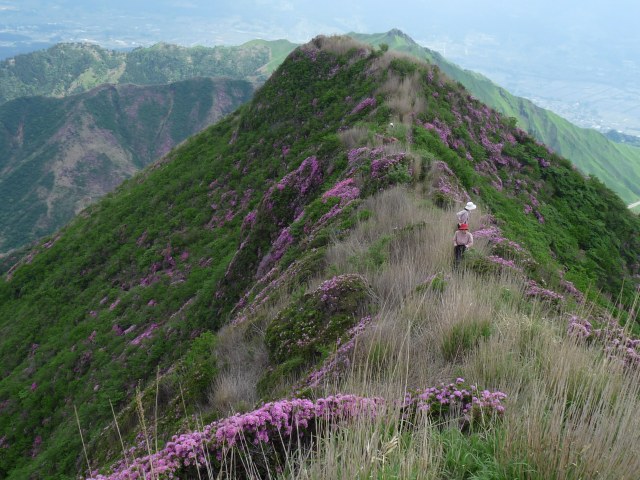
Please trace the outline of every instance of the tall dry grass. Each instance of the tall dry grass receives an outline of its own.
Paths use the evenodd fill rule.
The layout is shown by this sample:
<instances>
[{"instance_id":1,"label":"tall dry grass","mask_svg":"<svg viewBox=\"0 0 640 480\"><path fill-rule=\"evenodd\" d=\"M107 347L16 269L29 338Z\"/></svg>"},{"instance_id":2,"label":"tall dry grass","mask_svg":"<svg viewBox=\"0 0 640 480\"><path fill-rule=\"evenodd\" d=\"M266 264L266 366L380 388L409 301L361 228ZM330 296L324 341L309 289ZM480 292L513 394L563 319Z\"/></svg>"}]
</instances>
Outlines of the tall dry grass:
<instances>
[{"instance_id":1,"label":"tall dry grass","mask_svg":"<svg viewBox=\"0 0 640 480\"><path fill-rule=\"evenodd\" d=\"M460 376L483 387L505 391L509 396L504 422L495 427L501 432L493 454L503 478L560 479L638 479L640 457L633 454L640 440L640 373L623 369L620 361L606 357L599 346L590 346L567 337L565 315L523 300L524 280L519 274L485 277L466 271L452 272L449 239L453 214L428 207L410 191L396 187L369 199L363 206L372 212L371 219L357 226L350 237L334 244L327 254L328 264L338 272L354 271L353 258L363 254L380 236L391 235L388 260L382 268L361 269L382 302L372 327L359 338L350 372L325 384L325 393L341 391L393 400L401 397L407 388L428 386ZM385 468L374 460L398 434L396 413L389 411L384 417L366 425L351 426L325 438L288 478L384 478ZM403 461L395 460L387 463L398 478L442 478L443 446L433 442L433 426L424 424L411 433L414 443L394 446ZM444 290L415 290L421 279L435 272L442 272L447 283ZM390 438L379 435L381 431L392 433ZM397 232L415 225L401 236Z\"/></svg>"},{"instance_id":2,"label":"tall dry grass","mask_svg":"<svg viewBox=\"0 0 640 480\"><path fill-rule=\"evenodd\" d=\"M423 113L426 109L426 102L421 92L421 80L419 74L416 73L402 77L390 71L386 80L378 91L386 96L386 103L398 117L401 122L410 120L409 114L413 113L417 115Z\"/></svg>"},{"instance_id":3,"label":"tall dry grass","mask_svg":"<svg viewBox=\"0 0 640 480\"><path fill-rule=\"evenodd\" d=\"M268 356L264 341L265 332L269 323L283 307L286 298L274 304L267 303L260 313L245 322L238 325L226 325L218 333L218 340L215 352L219 370L214 383L211 387L208 397L208 408L216 412L221 416L239 411L243 411L258 403L257 383L263 375L268 363Z\"/></svg>"},{"instance_id":4,"label":"tall dry grass","mask_svg":"<svg viewBox=\"0 0 640 480\"><path fill-rule=\"evenodd\" d=\"M368 128L364 126L355 126L346 130L338 132L338 135L341 141L346 147L348 149L350 149L364 145L370 136L370 132Z\"/></svg>"},{"instance_id":5,"label":"tall dry grass","mask_svg":"<svg viewBox=\"0 0 640 480\"><path fill-rule=\"evenodd\" d=\"M511 399L505 422L507 436L501 456L522 456L541 478L571 479L575 478L628 479L637 478L640 462L636 455L630 455L640 440L639 420L637 412L640 407L640 372L622 368L622 360L607 357L600 346L588 346L564 335L563 318L525 318L502 320L499 334L487 341L468 362L464 369L471 376L499 386L510 393Z\"/></svg>"},{"instance_id":6,"label":"tall dry grass","mask_svg":"<svg viewBox=\"0 0 640 480\"><path fill-rule=\"evenodd\" d=\"M382 192L366 200L362 208L371 212L371 218L358 224L348 238L332 243L327 252L327 263L333 271L340 273L360 273L366 276L376 292L385 304L390 302L397 306L405 301L409 292L435 272L450 272L453 255L453 237L455 229L455 209L444 211L434 208L415 191L402 187L397 187ZM385 237L390 238L388 260L382 268L372 270L360 267L356 260L366 255L374 243ZM485 242L479 241L475 248L485 251L487 247Z\"/></svg>"},{"instance_id":7,"label":"tall dry grass","mask_svg":"<svg viewBox=\"0 0 640 480\"><path fill-rule=\"evenodd\" d=\"M331 52L337 55L343 55L355 49L368 53L372 52L372 47L369 45L358 41L350 37L342 35L337 35L327 36L321 35L312 39L312 43L319 49Z\"/></svg>"},{"instance_id":8,"label":"tall dry grass","mask_svg":"<svg viewBox=\"0 0 640 480\"><path fill-rule=\"evenodd\" d=\"M387 71L391 64L391 62L397 59L406 60L412 64L416 64L418 69L429 69L434 68L429 63L405 53L393 50L388 50L371 62L370 71Z\"/></svg>"},{"instance_id":9,"label":"tall dry grass","mask_svg":"<svg viewBox=\"0 0 640 480\"><path fill-rule=\"evenodd\" d=\"M355 420L346 428L338 428L331 430L323 437L319 439L313 452L306 456L300 456L290 463L292 467L284 477L290 479L301 480L393 478L404 479L436 479L442 463L442 445L429 433L433 427L425 417L419 419L419 424L413 426L410 433L402 419L402 412L398 405L389 405L384 412L374 419L363 418Z\"/></svg>"},{"instance_id":10,"label":"tall dry grass","mask_svg":"<svg viewBox=\"0 0 640 480\"><path fill-rule=\"evenodd\" d=\"M378 298L378 310L369 328L358 337L350 368L336 377L329 377L317 393L321 396L340 392L386 399L384 410L374 419L363 418L331 428L315 440L310 450L290 450L285 463L268 478L306 480L332 478L413 478L417 479L476 478L555 480L596 479L636 479L640 470L640 457L634 454L640 441L640 373L623 368L621 359L607 357L600 346L584 344L567 335L565 314L524 300L524 279L517 273L482 277L469 270L452 270L452 240L456 209L443 211L428 204L416 190L398 187L383 191L362 203L370 213L369 219L359 222L348 237L334 242L326 254L329 273L361 273L367 280ZM450 381L459 375L483 388L503 390L508 396L504 418L475 437L457 432L449 442L446 433L457 431L457 423L433 424L426 418L407 426L398 403L407 390ZM268 304L248 322L221 330L217 350L221 368L209 402L221 414L243 409L258 401L255 387L267 364L263 338L268 323L290 299L285 293L278 304ZM247 451L224 466L218 476L202 471L202 478L233 478L239 470L250 478L260 478L258 472L266 459L254 458ZM386 238L384 262L371 264L353 260L366 256L381 238ZM437 273L442 281L437 288L423 285L425 280ZM463 462L477 464L472 477ZM484 450L478 454L472 442L479 442ZM312 279L310 289L327 277ZM487 251L487 245L478 241L477 248Z\"/></svg>"}]
</instances>

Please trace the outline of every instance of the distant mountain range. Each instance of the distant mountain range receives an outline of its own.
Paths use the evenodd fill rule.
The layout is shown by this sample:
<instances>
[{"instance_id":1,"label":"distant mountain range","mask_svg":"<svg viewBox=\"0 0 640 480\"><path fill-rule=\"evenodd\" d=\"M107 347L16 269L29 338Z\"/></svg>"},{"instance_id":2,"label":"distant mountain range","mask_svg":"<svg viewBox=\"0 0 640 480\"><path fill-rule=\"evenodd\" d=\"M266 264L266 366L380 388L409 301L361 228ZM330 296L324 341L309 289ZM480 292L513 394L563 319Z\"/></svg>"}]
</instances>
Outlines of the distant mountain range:
<instances>
[{"instance_id":1,"label":"distant mountain range","mask_svg":"<svg viewBox=\"0 0 640 480\"><path fill-rule=\"evenodd\" d=\"M0 255L56 230L85 206L110 191L141 168L161 156L184 139L216 121L250 99L256 86L262 83L294 46L286 41L267 42L254 41L239 47L187 48L164 44L128 52L110 51L91 44L60 44L45 50L17 56L0 63L0 181Z\"/></svg>"},{"instance_id":2,"label":"distant mountain range","mask_svg":"<svg viewBox=\"0 0 640 480\"><path fill-rule=\"evenodd\" d=\"M126 52L105 49L93 44L58 44L48 49L13 57L0 63L0 103L19 97L36 95L61 96L82 92L104 83L119 84L128 83L141 85L164 84L197 77L225 77L250 80L262 83L296 45L286 41L261 41L257 40L240 46L226 47L183 47L161 43L148 48L141 48Z\"/></svg>"}]
</instances>

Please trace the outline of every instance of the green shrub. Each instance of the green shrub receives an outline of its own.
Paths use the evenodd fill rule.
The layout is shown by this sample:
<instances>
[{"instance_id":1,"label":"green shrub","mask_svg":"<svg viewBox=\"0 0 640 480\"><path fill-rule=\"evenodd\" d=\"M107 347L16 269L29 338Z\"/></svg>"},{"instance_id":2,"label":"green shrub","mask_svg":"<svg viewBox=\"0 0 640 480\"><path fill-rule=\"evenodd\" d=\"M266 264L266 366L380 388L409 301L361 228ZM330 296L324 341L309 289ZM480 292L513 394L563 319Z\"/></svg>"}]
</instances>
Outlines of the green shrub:
<instances>
[{"instance_id":1,"label":"green shrub","mask_svg":"<svg viewBox=\"0 0 640 480\"><path fill-rule=\"evenodd\" d=\"M283 363L293 357L299 356L311 363L321 356L324 348L335 344L357 320L359 315L369 299L369 290L362 277L355 275L343 275L324 282L317 290L304 296L300 301L293 303L281 312L268 327L265 336L265 343L268 349L270 358L274 363Z\"/></svg>"},{"instance_id":2,"label":"green shrub","mask_svg":"<svg viewBox=\"0 0 640 480\"><path fill-rule=\"evenodd\" d=\"M416 287L416 292L421 293L430 290L440 294L444 292L446 288L448 283L443 272L438 272L438 273L430 277L425 281Z\"/></svg>"},{"instance_id":3,"label":"green shrub","mask_svg":"<svg viewBox=\"0 0 640 480\"><path fill-rule=\"evenodd\" d=\"M445 335L441 346L443 355L448 361L456 360L476 347L482 339L487 338L492 334L492 326L490 320L465 320L454 325Z\"/></svg>"},{"instance_id":4,"label":"green shrub","mask_svg":"<svg viewBox=\"0 0 640 480\"><path fill-rule=\"evenodd\" d=\"M217 341L216 336L210 332L204 332L197 338L192 343L182 362L183 388L187 392L197 401L201 400L207 394L209 389L213 383L218 371L215 355L215 348Z\"/></svg>"}]
</instances>

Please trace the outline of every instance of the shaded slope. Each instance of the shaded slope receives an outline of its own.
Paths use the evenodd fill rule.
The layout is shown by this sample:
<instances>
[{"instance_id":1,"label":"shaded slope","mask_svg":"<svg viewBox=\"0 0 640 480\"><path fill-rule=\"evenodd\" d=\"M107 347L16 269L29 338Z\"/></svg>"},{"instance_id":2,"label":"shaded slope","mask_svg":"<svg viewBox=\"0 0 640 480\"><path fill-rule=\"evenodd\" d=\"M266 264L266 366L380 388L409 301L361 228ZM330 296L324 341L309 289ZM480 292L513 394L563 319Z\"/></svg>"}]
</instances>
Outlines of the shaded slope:
<instances>
[{"instance_id":1,"label":"shaded slope","mask_svg":"<svg viewBox=\"0 0 640 480\"><path fill-rule=\"evenodd\" d=\"M357 319L361 296L333 315L331 296L338 291L362 292L354 278L331 279L316 288L306 284L321 267L323 251L330 239L343 234L355 223L354 209L361 199L397 183L421 183L440 205L455 205L471 196L490 207L501 227L532 252L531 274L539 281L558 284L560 267L581 287L593 282L617 295L621 282L636 272L639 225L610 190L593 180L586 180L561 159L445 77L439 69L393 53L376 52L347 38L317 39L292 53L249 103L226 119L195 136L79 216L63 230L38 248L0 284L0 323L2 364L0 434L7 446L0 451L0 474L12 479L54 473L65 479L82 470L80 440L73 423L73 405L77 406L83 432L89 440L94 465L119 455L117 439L104 430L111 421L110 400L117 410L130 411L137 384L153 398L155 376L163 378L159 443L169 439L195 411L219 415L209 402L209 391L216 388L216 373L237 358L214 356L219 328L230 321L247 325L246 337L264 336L264 328L253 329L252 306L278 302L278 289L297 291L288 313L305 304L312 310L296 316L295 326L328 335L310 342L295 343L295 328L282 337L274 335L268 346L272 369L259 371L261 395L274 395L283 377L317 362ZM233 355L261 356L264 349L233 350ZM287 316L281 315L270 332L277 332ZM127 424L127 440L135 439L135 427ZM369 262L375 267L378 258L373 251ZM330 328L314 328L328 319ZM110 439L105 448L95 447Z\"/></svg>"},{"instance_id":2,"label":"shaded slope","mask_svg":"<svg viewBox=\"0 0 640 480\"><path fill-rule=\"evenodd\" d=\"M230 80L194 79L165 86L137 87L129 85L101 87L86 93L62 99L33 97L16 100L0 106L0 151L5 152L0 164L0 252L6 252L56 230L87 205L110 191L141 168L163 155L184 139L228 114L250 98L254 89L247 82Z\"/></svg>"}]
</instances>

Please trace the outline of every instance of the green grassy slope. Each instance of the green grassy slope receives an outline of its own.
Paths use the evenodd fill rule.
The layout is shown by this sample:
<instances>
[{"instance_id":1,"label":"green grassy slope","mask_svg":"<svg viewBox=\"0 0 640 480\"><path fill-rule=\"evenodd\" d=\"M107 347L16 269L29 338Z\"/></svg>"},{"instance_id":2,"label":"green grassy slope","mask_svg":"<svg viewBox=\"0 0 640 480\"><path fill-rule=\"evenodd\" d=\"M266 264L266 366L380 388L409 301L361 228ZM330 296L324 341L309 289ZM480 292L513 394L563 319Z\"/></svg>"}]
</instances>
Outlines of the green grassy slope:
<instances>
[{"instance_id":1,"label":"green grassy slope","mask_svg":"<svg viewBox=\"0 0 640 480\"><path fill-rule=\"evenodd\" d=\"M157 364L164 371L189 349L190 340L206 330L215 330L248 284L261 257L286 223L293 221L289 202L294 191L283 190L274 218L263 218L253 233L245 255L234 256L241 238L243 219L257 205L270 183L296 168L307 157L316 155L329 182L333 155L338 144L335 132L354 105L332 101L332 95L364 97L371 87L366 80L353 89L353 77L363 77L361 68L346 69L337 79L328 79L329 62L311 63L303 52L286 66L288 74L262 88L251 106L186 142L163 163L155 165L88 210L64 230L52 246L40 248L34 259L14 272L10 281L2 283L0 326L3 335L1 397L4 405L0 422L0 431L8 438L9 448L0 450L0 474L19 479L33 472L75 473L79 439L68 421L76 403L83 425L93 438L110 419L109 400L119 409L132 394L137 381L153 378ZM232 258L242 261L228 287L218 286ZM38 435L45 439L36 460L28 459L32 444ZM282 91L298 91L296 103L281 95ZM325 97L316 108L312 104L315 97ZM148 341L134 340L148 331ZM325 112L322 118L312 114L318 108ZM307 195L319 195L318 184ZM309 200L297 191L300 203ZM308 85L309 77L317 80Z\"/></svg>"},{"instance_id":2,"label":"green grassy slope","mask_svg":"<svg viewBox=\"0 0 640 480\"><path fill-rule=\"evenodd\" d=\"M117 78L120 74L126 55L125 53L106 50L94 45L86 44L58 44L48 49L18 56L0 62L0 102L4 103L9 100L24 96L43 95L58 96L77 91L82 91Z\"/></svg>"},{"instance_id":3,"label":"green grassy slope","mask_svg":"<svg viewBox=\"0 0 640 480\"><path fill-rule=\"evenodd\" d=\"M241 45L241 47L253 47L257 46L266 47L270 53L270 61L261 68L260 71L268 75L272 73L298 45L285 40L268 41L262 40L252 40Z\"/></svg>"},{"instance_id":4,"label":"green grassy slope","mask_svg":"<svg viewBox=\"0 0 640 480\"><path fill-rule=\"evenodd\" d=\"M216 373L234 361L214 352L220 328L243 312L250 316L252 305L279 301L274 290L283 287L295 296L289 311L295 328L279 330L288 317L282 314L268 332L269 369L258 372L258 389L266 399L280 391L282 377L303 372L326 355L362 307L361 281L331 282L318 290L305 283L321 266L321 258L330 239L344 235L355 222L354 209L360 200L397 183L422 183L439 205L453 205L466 200L465 190L477 202L489 207L502 229L532 252L527 274L546 285L559 285L561 268L581 289L593 284L616 296L625 281L624 303L634 296L631 279L637 261L640 225L611 191L595 180L585 180L567 161L553 154L500 115L474 99L436 67L370 49L347 38L317 39L290 55L247 106L180 145L161 162L152 165L74 219L67 227L38 247L0 283L0 353L1 359L0 410L0 476L17 479L50 475L68 479L83 471L81 443L74 420L74 405L95 465L120 455L117 437L100 449L112 418L110 401L117 411L130 411L137 386L154 398L156 377L161 377L159 442L164 442L197 412L212 418L221 413L211 405L211 390L218 388ZM325 338L297 344L296 335L328 320ZM359 293L337 311L328 300L339 290ZM386 243L382 242L360 261L375 268ZM268 324L244 331L246 337L264 334L276 312L260 319ZM135 417L121 425L129 442L135 442ZM234 354L261 356L264 346ZM296 300L312 311L296 309Z\"/></svg>"}]
</instances>

